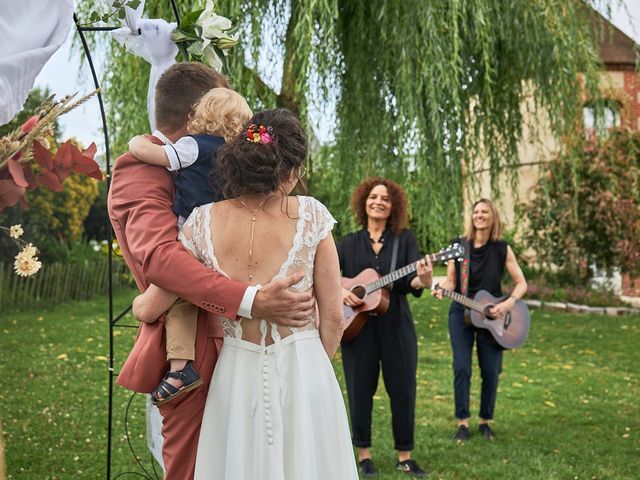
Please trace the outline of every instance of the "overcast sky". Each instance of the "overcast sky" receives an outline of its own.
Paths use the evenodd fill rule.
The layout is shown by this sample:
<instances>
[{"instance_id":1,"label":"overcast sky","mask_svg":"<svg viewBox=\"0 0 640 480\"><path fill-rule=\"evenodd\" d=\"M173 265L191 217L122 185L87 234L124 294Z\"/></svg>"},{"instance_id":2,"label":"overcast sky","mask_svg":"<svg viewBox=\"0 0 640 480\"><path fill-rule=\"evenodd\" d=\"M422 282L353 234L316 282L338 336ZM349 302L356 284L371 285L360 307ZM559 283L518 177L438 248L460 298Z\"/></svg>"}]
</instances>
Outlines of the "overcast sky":
<instances>
[{"instance_id":1,"label":"overcast sky","mask_svg":"<svg viewBox=\"0 0 640 480\"><path fill-rule=\"evenodd\" d=\"M78 57L71 55L71 41L77 34L73 28L66 43L53 56L36 79L36 86L48 87L52 93L61 96L78 91L85 93L93 89L93 82L89 68L86 62L82 68ZM73 136L79 140L86 146L94 140L98 145L100 153L104 144L98 102L96 98L64 116L60 120L64 139ZM613 11L612 20L616 26L640 44L640 0L624 0L628 14L623 7ZM105 32L87 33L86 34L89 35L109 35ZM117 156L118 152L112 152Z\"/></svg>"}]
</instances>

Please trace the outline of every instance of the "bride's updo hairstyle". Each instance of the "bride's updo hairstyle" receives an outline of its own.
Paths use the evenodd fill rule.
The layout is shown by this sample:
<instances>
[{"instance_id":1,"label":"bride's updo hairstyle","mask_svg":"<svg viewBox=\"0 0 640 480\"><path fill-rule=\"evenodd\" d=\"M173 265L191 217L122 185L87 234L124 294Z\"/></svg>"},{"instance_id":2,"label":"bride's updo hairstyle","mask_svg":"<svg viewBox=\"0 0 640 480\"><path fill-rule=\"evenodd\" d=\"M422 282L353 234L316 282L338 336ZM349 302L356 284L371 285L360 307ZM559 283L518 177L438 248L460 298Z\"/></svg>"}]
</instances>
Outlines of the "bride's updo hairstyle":
<instances>
[{"instance_id":1,"label":"bride's updo hairstyle","mask_svg":"<svg viewBox=\"0 0 640 480\"><path fill-rule=\"evenodd\" d=\"M299 174L306 161L307 151L307 141L305 133L296 116L287 109L263 110L254 114L241 133L225 144L217 152L215 173L212 172L223 187L223 193L226 198L235 198L241 195L264 194L275 192L288 180L293 172L301 180Z\"/></svg>"}]
</instances>

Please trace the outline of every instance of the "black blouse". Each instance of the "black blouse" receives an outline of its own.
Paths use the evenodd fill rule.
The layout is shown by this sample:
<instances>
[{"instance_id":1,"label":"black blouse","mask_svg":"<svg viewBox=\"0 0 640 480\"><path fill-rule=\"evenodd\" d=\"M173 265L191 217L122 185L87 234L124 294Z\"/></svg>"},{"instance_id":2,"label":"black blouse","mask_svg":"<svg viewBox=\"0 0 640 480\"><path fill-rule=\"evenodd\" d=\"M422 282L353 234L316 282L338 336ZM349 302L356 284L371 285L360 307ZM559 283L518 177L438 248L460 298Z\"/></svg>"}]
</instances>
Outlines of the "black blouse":
<instances>
[{"instance_id":1,"label":"black blouse","mask_svg":"<svg viewBox=\"0 0 640 480\"><path fill-rule=\"evenodd\" d=\"M383 246L377 255L373 249L369 233L365 228L363 230L351 233L344 237L338 242L337 247L342 275L349 278L354 277L367 268L374 268L381 276L390 273L391 261L394 238L393 233L388 228L382 235ZM406 295L410 293L417 297L422 295L423 289L415 289L410 286L411 281L416 275L415 271L405 277L394 282L390 297L390 308L383 317L412 319L407 300ZM398 251L395 270L420 259L421 257L415 235L408 229L401 232L398 237Z\"/></svg>"},{"instance_id":2,"label":"black blouse","mask_svg":"<svg viewBox=\"0 0 640 480\"><path fill-rule=\"evenodd\" d=\"M501 283L504 272L508 245L504 240L498 241L489 241L481 247L477 248L473 246L473 242L468 242L470 245L470 256L469 279L467 297L474 297L479 290L485 290L497 297L502 297ZM461 262L456 262L456 292L460 293L461 281L460 282ZM452 242L462 242L460 237L453 240Z\"/></svg>"}]
</instances>

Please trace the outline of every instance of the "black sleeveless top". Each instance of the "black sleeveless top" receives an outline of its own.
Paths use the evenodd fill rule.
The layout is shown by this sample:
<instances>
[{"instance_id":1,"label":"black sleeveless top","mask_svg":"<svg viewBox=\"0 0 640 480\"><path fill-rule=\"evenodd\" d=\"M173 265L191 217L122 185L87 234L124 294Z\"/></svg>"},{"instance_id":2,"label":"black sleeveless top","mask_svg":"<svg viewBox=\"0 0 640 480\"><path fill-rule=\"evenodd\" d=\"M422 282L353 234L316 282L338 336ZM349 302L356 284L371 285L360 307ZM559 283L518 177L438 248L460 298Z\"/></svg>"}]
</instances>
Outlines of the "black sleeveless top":
<instances>
[{"instance_id":1,"label":"black sleeveless top","mask_svg":"<svg viewBox=\"0 0 640 480\"><path fill-rule=\"evenodd\" d=\"M505 267L508 244L501 239L500 241L489 241L484 245L478 248L473 247L473 242L468 242L470 246L470 256L469 279L467 296L473 298L479 290L485 290L497 297L502 297L501 282ZM455 262L456 272L456 292L460 293L460 286L461 262ZM461 239L459 237L451 241L460 243Z\"/></svg>"}]
</instances>

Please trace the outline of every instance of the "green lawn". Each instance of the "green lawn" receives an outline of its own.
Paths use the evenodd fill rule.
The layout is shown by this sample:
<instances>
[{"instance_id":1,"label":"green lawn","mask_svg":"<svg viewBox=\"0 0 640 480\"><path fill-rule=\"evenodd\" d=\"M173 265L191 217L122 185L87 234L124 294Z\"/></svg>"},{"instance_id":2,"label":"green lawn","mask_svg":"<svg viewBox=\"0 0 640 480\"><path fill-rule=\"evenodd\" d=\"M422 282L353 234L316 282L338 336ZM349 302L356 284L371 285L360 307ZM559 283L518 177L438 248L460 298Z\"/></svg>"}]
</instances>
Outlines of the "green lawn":
<instances>
[{"instance_id":1,"label":"green lawn","mask_svg":"<svg viewBox=\"0 0 640 480\"><path fill-rule=\"evenodd\" d=\"M456 427L453 419L451 357L446 328L446 302L438 303L426 297L413 303L420 345L415 458L438 479L637 479L640 474L640 426L638 350L640 346L640 318L556 314L534 311L530 338L522 350L506 352L494 427L498 438L493 443L482 441L473 425L471 442L457 447L450 441ZM108 330L106 301L99 300L69 304L38 311L0 314L0 413L5 437L8 479L91 479L106 478L108 363ZM388 402L381 381L374 408L374 458L381 471L380 479L401 479L405 474L395 473ZM130 396L123 388L115 387L112 479L120 473L138 469L129 451L124 430L125 409ZM146 469L153 473L144 446L144 399L138 395L133 401L128 421L133 444ZM134 329L116 328L116 364L122 363L135 333ZM477 411L479 373L476 368L472 393L472 410ZM132 294L124 293L116 296L116 310L126 306ZM142 478L134 473L118 478ZM342 377L342 369L336 361L338 377Z\"/></svg>"}]
</instances>

